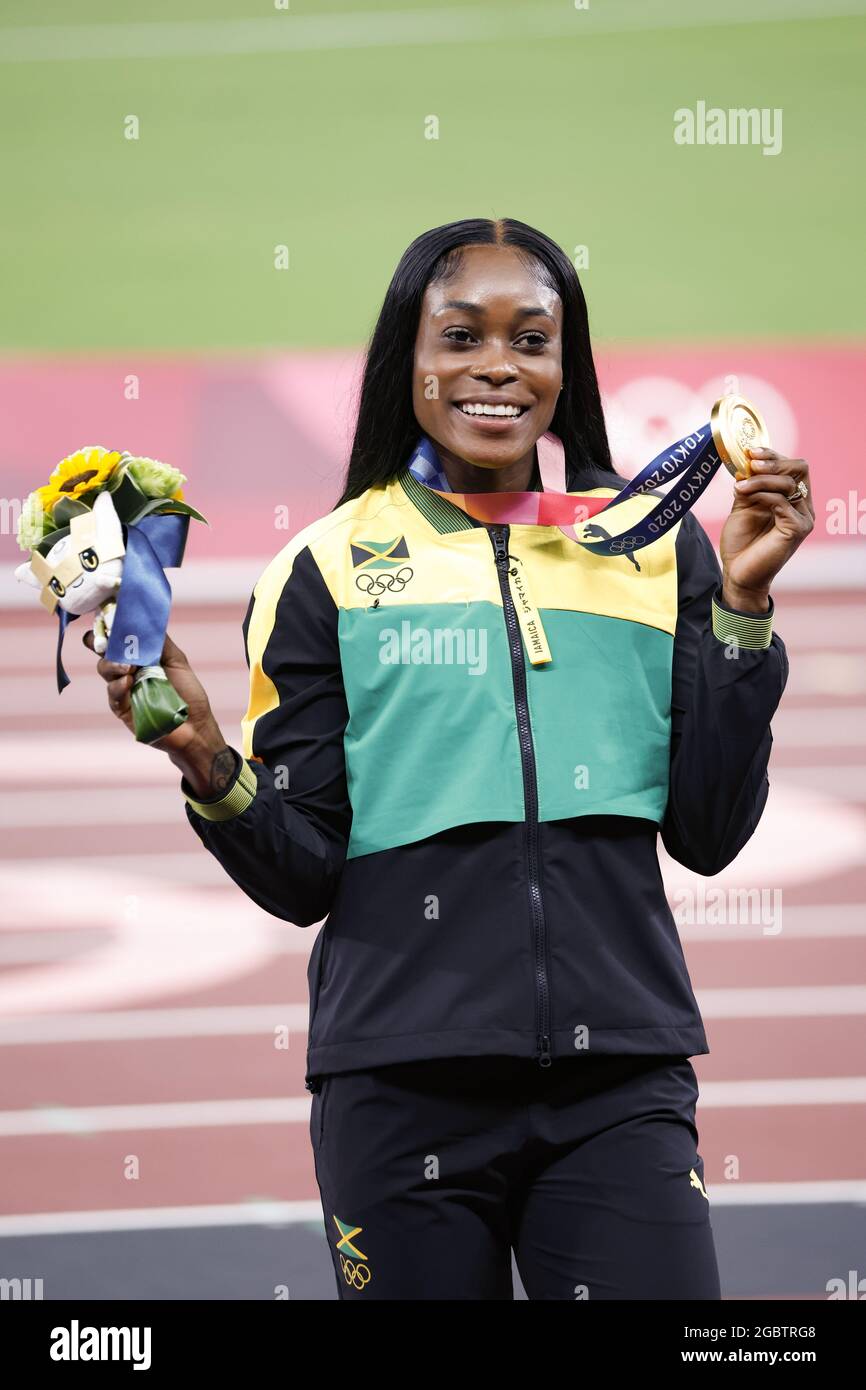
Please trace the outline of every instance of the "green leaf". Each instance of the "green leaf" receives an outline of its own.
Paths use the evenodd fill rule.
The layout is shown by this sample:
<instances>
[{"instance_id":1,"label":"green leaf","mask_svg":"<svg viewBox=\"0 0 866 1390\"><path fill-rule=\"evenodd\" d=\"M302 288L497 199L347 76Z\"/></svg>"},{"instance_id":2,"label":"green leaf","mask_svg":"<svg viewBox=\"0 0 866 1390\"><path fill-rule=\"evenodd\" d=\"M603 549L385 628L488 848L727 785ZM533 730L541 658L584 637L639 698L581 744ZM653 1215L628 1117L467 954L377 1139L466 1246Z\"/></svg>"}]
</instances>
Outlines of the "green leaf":
<instances>
[{"instance_id":1,"label":"green leaf","mask_svg":"<svg viewBox=\"0 0 866 1390\"><path fill-rule=\"evenodd\" d=\"M54 521L62 527L67 527L73 516L83 515L91 509L78 498L68 497L62 497L54 505L52 510Z\"/></svg>"},{"instance_id":2,"label":"green leaf","mask_svg":"<svg viewBox=\"0 0 866 1390\"><path fill-rule=\"evenodd\" d=\"M68 525L52 531L44 537L35 548L44 558L55 543L69 535L70 531L70 527Z\"/></svg>"},{"instance_id":3,"label":"green leaf","mask_svg":"<svg viewBox=\"0 0 866 1390\"><path fill-rule=\"evenodd\" d=\"M145 495L130 476L124 471L119 483L111 489L114 507L121 522L128 523L135 518L135 514L139 509L145 499Z\"/></svg>"},{"instance_id":4,"label":"green leaf","mask_svg":"<svg viewBox=\"0 0 866 1390\"><path fill-rule=\"evenodd\" d=\"M176 514L185 515L204 523L209 524L203 515L183 501L162 498L160 499L149 499L134 515L127 519L129 524L134 524L152 514L163 515Z\"/></svg>"}]
</instances>

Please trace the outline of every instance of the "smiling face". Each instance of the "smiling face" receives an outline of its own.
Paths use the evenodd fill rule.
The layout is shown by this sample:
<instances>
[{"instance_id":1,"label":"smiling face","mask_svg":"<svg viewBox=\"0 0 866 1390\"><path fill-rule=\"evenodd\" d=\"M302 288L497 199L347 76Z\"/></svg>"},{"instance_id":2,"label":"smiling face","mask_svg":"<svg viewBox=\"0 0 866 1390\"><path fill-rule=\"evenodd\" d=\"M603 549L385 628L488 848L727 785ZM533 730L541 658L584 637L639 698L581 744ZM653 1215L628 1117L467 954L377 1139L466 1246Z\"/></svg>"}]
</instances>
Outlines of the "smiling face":
<instances>
[{"instance_id":1,"label":"smiling face","mask_svg":"<svg viewBox=\"0 0 866 1390\"><path fill-rule=\"evenodd\" d=\"M511 247L481 245L462 248L459 268L451 278L428 285L423 299L415 350L412 405L420 427L435 444L454 490L521 489L528 486L534 459L534 445L552 423L562 379L562 306L558 293L545 284L540 266Z\"/></svg>"}]
</instances>

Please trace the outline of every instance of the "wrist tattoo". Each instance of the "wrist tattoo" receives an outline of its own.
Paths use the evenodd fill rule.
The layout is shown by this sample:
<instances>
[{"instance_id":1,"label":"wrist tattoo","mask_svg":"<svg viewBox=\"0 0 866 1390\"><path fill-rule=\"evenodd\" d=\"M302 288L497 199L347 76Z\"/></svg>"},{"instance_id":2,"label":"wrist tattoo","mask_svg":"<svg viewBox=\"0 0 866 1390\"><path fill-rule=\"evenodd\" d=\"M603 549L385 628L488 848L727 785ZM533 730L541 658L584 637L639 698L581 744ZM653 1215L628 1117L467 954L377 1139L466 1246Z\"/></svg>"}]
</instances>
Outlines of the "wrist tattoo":
<instances>
[{"instance_id":1,"label":"wrist tattoo","mask_svg":"<svg viewBox=\"0 0 866 1390\"><path fill-rule=\"evenodd\" d=\"M210 775L210 786L213 793L225 791L234 778L235 768L235 756L232 750L227 746L213 757Z\"/></svg>"}]
</instances>

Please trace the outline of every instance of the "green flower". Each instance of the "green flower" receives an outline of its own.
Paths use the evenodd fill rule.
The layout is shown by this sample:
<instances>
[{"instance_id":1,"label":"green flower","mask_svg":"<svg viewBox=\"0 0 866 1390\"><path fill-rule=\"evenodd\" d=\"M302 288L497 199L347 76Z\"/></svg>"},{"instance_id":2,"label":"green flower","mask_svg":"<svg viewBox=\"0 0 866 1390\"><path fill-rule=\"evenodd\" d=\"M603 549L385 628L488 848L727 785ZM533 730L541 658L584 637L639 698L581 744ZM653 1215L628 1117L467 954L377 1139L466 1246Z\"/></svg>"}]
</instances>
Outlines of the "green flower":
<instances>
[{"instance_id":1,"label":"green flower","mask_svg":"<svg viewBox=\"0 0 866 1390\"><path fill-rule=\"evenodd\" d=\"M180 471L160 461L145 457L131 457L125 464L125 470L145 495L151 498L172 498L177 496L186 478Z\"/></svg>"},{"instance_id":2,"label":"green flower","mask_svg":"<svg viewBox=\"0 0 866 1390\"><path fill-rule=\"evenodd\" d=\"M26 498L19 516L17 530L17 542L21 550L32 550L55 528L50 507L44 505L43 494L47 494L48 488L42 488L32 493Z\"/></svg>"}]
</instances>

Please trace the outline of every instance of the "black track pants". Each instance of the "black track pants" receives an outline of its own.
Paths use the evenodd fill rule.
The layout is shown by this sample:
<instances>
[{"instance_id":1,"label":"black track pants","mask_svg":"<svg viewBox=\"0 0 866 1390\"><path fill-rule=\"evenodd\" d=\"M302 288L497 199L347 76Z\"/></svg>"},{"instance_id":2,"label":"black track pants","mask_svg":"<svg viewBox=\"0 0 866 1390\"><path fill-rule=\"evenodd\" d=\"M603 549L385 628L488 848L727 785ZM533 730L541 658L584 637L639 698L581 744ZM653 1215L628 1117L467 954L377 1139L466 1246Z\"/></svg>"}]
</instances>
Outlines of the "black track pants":
<instances>
[{"instance_id":1,"label":"black track pants","mask_svg":"<svg viewBox=\"0 0 866 1390\"><path fill-rule=\"evenodd\" d=\"M684 1056L588 1057L557 1059L547 1069L530 1060L501 1057L458 1058L407 1063L327 1076L312 1099L311 1132L327 1237L341 1299L444 1300L512 1300L511 1249L530 1300L719 1300L719 1279L695 1121L698 1087L691 1063Z\"/></svg>"}]
</instances>

